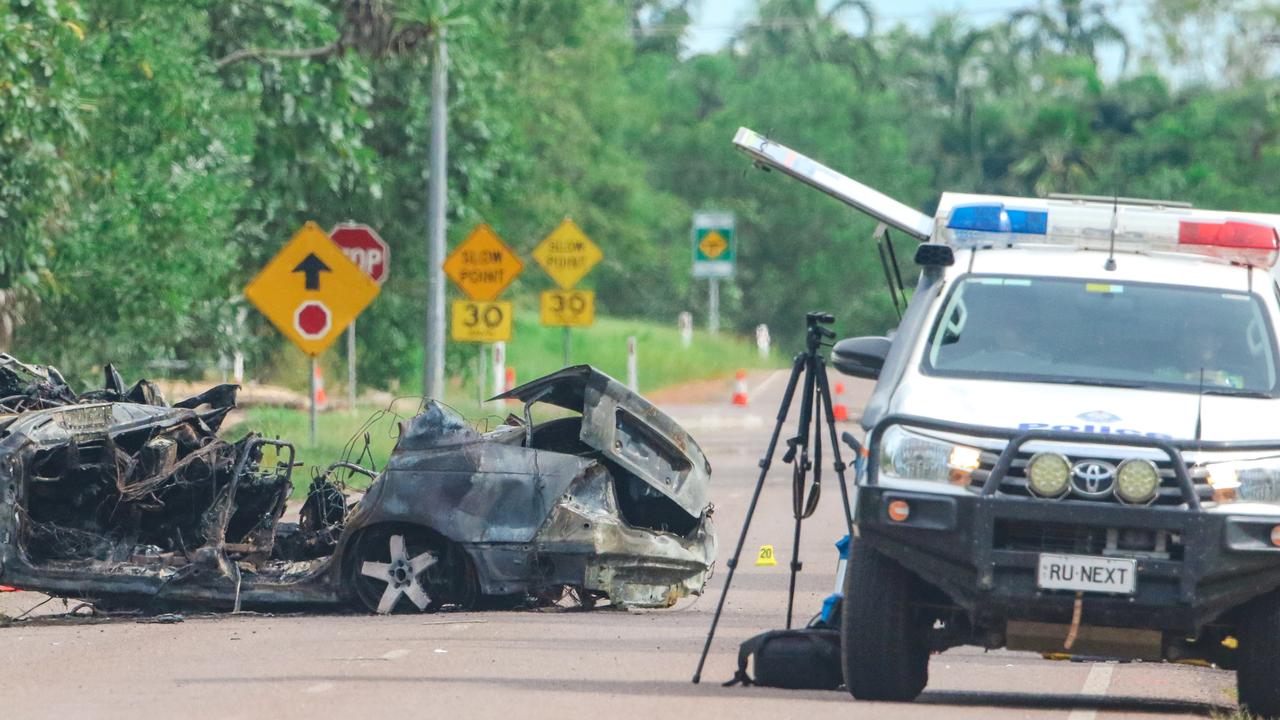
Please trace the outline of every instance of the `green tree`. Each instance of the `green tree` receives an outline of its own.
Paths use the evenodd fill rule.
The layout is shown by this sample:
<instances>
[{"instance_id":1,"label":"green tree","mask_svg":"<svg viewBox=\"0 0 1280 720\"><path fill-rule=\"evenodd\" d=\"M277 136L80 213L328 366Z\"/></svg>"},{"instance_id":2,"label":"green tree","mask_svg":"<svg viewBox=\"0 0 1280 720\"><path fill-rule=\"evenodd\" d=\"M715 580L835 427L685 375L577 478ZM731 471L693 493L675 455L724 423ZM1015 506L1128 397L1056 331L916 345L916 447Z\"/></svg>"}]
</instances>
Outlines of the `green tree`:
<instances>
[{"instance_id":1,"label":"green tree","mask_svg":"<svg viewBox=\"0 0 1280 720\"><path fill-rule=\"evenodd\" d=\"M75 180L74 150L86 139L77 65L85 35L83 12L74 1L34 3L30 0L6 0L0 4L0 228L4 233L0 246L0 350L8 347L21 300L48 286L52 279L49 266L57 237L65 231L72 208L68 200Z\"/></svg>"},{"instance_id":2,"label":"green tree","mask_svg":"<svg viewBox=\"0 0 1280 720\"><path fill-rule=\"evenodd\" d=\"M1037 58L1049 50L1069 55L1078 55L1096 62L1099 45L1115 45L1122 51L1121 68L1128 64L1130 45L1124 33L1109 19L1103 3L1084 0L1059 0L1053 7L1017 11L1011 14L1008 26L1014 33L1023 32L1021 46Z\"/></svg>"}]
</instances>

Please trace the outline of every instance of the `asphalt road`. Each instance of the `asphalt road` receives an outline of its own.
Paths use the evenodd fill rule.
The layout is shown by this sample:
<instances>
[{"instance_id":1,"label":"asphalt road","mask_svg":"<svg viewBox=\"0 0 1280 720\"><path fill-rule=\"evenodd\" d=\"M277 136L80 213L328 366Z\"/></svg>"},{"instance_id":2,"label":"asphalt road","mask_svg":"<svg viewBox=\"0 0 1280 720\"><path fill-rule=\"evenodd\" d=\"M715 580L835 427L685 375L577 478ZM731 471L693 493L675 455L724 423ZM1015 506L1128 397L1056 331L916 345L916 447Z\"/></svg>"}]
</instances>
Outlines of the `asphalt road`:
<instances>
[{"instance_id":1,"label":"asphalt road","mask_svg":"<svg viewBox=\"0 0 1280 720\"><path fill-rule=\"evenodd\" d=\"M855 703L844 691L817 692L719 686L733 674L739 642L758 632L783 626L792 529L788 469L775 463L748 539L748 557L736 577L701 685L689 682L726 576L720 571L704 597L661 611L492 612L380 617L362 615L189 617L180 624L141 624L128 619L94 622L52 618L0 628L0 716L16 718L264 718L421 717L444 718L740 717L815 718L1014 717L1053 718L1208 716L1233 712L1234 679L1231 673L1182 665L1055 663L1030 654L957 649L932 658L929 687L916 704ZM736 541L785 377L781 373L755 376L749 407L730 407L727 393L667 408L697 436L713 463L713 491L723 564ZM832 544L843 532L837 485L830 476L817 514L804 525L796 621L803 623L833 588L836 557ZM13 617L44 598L31 593L0 594L0 611ZM773 544L781 561L776 567L755 567L748 561L764 543ZM856 410L868 387L852 382L844 400ZM64 611L60 600L35 612Z\"/></svg>"}]
</instances>

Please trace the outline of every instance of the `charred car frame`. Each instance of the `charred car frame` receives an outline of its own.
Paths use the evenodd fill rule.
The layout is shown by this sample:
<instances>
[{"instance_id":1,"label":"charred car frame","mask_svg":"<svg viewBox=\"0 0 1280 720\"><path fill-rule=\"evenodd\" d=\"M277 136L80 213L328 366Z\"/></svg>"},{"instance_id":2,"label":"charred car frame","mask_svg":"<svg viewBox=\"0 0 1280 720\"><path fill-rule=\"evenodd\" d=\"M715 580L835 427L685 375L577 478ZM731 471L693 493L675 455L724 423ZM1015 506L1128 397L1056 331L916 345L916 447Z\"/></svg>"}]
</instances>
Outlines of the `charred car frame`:
<instances>
[{"instance_id":1,"label":"charred car frame","mask_svg":"<svg viewBox=\"0 0 1280 720\"><path fill-rule=\"evenodd\" d=\"M9 585L109 604L155 608L353 605L380 612L467 608L531 598L555 599L569 589L586 605L605 600L619 606L666 607L682 596L701 593L717 547L705 493L711 467L693 439L671 419L614 380L588 366L572 367L517 388L503 397L523 403L523 411L489 432L478 432L453 410L433 400L400 427L400 436L382 473L341 461L314 477L296 522L282 522L293 485L293 445L250 434L233 443L218 436L219 427L234 404L236 386L224 385L170 407L145 380L126 390L108 365L106 389L75 395L54 369L27 365L0 354L0 579ZM366 474L373 482L361 498L350 497L336 477L343 473ZM579 414L533 423L532 407L540 402Z\"/></svg>"}]
</instances>

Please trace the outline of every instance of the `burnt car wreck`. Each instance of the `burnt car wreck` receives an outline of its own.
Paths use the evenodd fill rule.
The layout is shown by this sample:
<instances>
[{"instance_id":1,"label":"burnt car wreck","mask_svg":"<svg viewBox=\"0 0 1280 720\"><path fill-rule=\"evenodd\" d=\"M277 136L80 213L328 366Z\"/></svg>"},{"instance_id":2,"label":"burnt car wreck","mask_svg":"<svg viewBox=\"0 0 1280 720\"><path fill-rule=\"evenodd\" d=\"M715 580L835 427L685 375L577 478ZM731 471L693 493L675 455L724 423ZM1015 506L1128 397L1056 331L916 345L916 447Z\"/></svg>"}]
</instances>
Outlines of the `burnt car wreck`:
<instances>
[{"instance_id":1,"label":"burnt car wreck","mask_svg":"<svg viewBox=\"0 0 1280 720\"><path fill-rule=\"evenodd\" d=\"M674 421L612 379L587 366L571 367L508 392L505 397L523 402L523 413L482 434L443 404L428 400L420 414L402 423L398 441L382 473L339 461L314 477L295 522L283 522L293 486L293 445L251 433L233 442L217 435L238 388L226 384L170 406L146 380L127 388L109 365L104 389L75 394L56 371L0 356L0 582L26 589L91 600L100 606L240 608L345 605L381 612L471 608L558 598L569 591L585 605L606 601L621 607L664 607L703 589L715 555L715 539L706 492L711 467L694 441ZM348 492L338 475L355 473L373 479L363 496ZM539 402L578 414L533 423L533 409Z\"/></svg>"}]
</instances>

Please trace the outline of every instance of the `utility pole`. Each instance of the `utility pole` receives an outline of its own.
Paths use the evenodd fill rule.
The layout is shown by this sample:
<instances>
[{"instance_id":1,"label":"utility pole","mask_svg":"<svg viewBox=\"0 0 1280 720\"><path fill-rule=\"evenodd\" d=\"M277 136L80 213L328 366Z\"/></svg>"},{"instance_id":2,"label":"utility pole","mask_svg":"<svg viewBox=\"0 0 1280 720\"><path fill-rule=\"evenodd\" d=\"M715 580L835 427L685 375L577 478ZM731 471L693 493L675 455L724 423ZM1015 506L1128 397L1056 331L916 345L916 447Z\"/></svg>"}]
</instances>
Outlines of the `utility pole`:
<instances>
[{"instance_id":1,"label":"utility pole","mask_svg":"<svg viewBox=\"0 0 1280 720\"><path fill-rule=\"evenodd\" d=\"M423 391L425 397L444 398L444 367L445 287L442 267L445 259L446 237L447 146L446 141L447 117L447 68L448 58L445 27L438 25L435 30L434 51L432 58L428 196L428 293L425 332Z\"/></svg>"}]
</instances>

